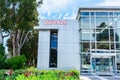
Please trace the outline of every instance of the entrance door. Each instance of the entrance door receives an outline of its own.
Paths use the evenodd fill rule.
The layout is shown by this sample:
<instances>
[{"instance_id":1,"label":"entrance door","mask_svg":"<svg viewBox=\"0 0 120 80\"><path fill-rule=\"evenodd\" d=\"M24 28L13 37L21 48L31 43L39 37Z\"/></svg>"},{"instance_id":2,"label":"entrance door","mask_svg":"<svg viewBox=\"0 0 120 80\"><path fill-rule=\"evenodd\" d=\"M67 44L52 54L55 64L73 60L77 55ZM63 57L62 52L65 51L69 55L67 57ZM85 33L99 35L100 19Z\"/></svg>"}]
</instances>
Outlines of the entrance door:
<instances>
[{"instance_id":1,"label":"entrance door","mask_svg":"<svg viewBox=\"0 0 120 80\"><path fill-rule=\"evenodd\" d=\"M112 73L113 69L113 58L111 57L107 57L105 58L92 58L92 68L94 73L99 74L105 75L110 74Z\"/></svg>"},{"instance_id":2,"label":"entrance door","mask_svg":"<svg viewBox=\"0 0 120 80\"><path fill-rule=\"evenodd\" d=\"M96 58L96 73L110 73L110 58Z\"/></svg>"}]
</instances>

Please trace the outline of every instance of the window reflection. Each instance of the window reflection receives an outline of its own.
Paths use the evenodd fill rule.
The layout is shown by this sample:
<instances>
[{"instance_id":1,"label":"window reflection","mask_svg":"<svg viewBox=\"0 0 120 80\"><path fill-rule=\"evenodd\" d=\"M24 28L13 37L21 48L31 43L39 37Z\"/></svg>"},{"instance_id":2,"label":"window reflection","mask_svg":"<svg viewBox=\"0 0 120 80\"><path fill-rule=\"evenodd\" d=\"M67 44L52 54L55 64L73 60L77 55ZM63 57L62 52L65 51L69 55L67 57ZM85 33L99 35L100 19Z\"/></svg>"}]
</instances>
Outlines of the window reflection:
<instances>
[{"instance_id":1,"label":"window reflection","mask_svg":"<svg viewBox=\"0 0 120 80\"><path fill-rule=\"evenodd\" d=\"M94 12L91 12L90 15L93 16L94 16Z\"/></svg>"},{"instance_id":2,"label":"window reflection","mask_svg":"<svg viewBox=\"0 0 120 80\"><path fill-rule=\"evenodd\" d=\"M113 12L109 12L109 16L113 16Z\"/></svg>"},{"instance_id":3,"label":"window reflection","mask_svg":"<svg viewBox=\"0 0 120 80\"><path fill-rule=\"evenodd\" d=\"M93 27L97 27L95 25L95 18L93 17L91 17L91 25L92 29Z\"/></svg>"},{"instance_id":4,"label":"window reflection","mask_svg":"<svg viewBox=\"0 0 120 80\"><path fill-rule=\"evenodd\" d=\"M109 30L107 29L96 29L96 40L99 41L109 41Z\"/></svg>"},{"instance_id":5,"label":"window reflection","mask_svg":"<svg viewBox=\"0 0 120 80\"><path fill-rule=\"evenodd\" d=\"M83 29L81 30L82 32L82 40L86 41L90 41L90 30L88 29Z\"/></svg>"},{"instance_id":6,"label":"window reflection","mask_svg":"<svg viewBox=\"0 0 120 80\"><path fill-rule=\"evenodd\" d=\"M109 43L103 43L97 42L97 49L109 49Z\"/></svg>"},{"instance_id":7,"label":"window reflection","mask_svg":"<svg viewBox=\"0 0 120 80\"><path fill-rule=\"evenodd\" d=\"M53 31L55 30L51 31L50 38L50 61L49 65L51 68L56 67L57 67L57 39L58 35L57 37L57 31Z\"/></svg>"},{"instance_id":8,"label":"window reflection","mask_svg":"<svg viewBox=\"0 0 120 80\"><path fill-rule=\"evenodd\" d=\"M120 16L119 18L115 18L114 23L116 28L120 28Z\"/></svg>"},{"instance_id":9,"label":"window reflection","mask_svg":"<svg viewBox=\"0 0 120 80\"><path fill-rule=\"evenodd\" d=\"M91 48L94 49L95 49L95 42L92 42L91 44Z\"/></svg>"},{"instance_id":10,"label":"window reflection","mask_svg":"<svg viewBox=\"0 0 120 80\"><path fill-rule=\"evenodd\" d=\"M82 59L81 63L82 61L82 67L81 65L83 71L84 70L90 70L90 55L88 54L82 54L81 58L82 56L81 60Z\"/></svg>"},{"instance_id":11,"label":"window reflection","mask_svg":"<svg viewBox=\"0 0 120 80\"><path fill-rule=\"evenodd\" d=\"M103 26L101 25L103 23L107 25L108 24L108 18L106 17L106 18L103 18L103 17L96 17L96 27L103 28L105 27L105 25ZM101 26L100 25L101 25Z\"/></svg>"},{"instance_id":12,"label":"window reflection","mask_svg":"<svg viewBox=\"0 0 120 80\"><path fill-rule=\"evenodd\" d=\"M107 17L108 16L108 12L96 12L96 16L103 16Z\"/></svg>"},{"instance_id":13,"label":"window reflection","mask_svg":"<svg viewBox=\"0 0 120 80\"><path fill-rule=\"evenodd\" d=\"M117 57L117 70L120 70L120 56L119 58L120 55L120 12L115 12L110 11L106 12L96 12L82 13L81 16L80 22L82 23L80 27L80 43L81 57L82 67L81 65L82 71L84 71L88 72L90 69L91 68L95 66L90 67L90 55L91 53L96 54L109 54L107 53L111 54L115 53L119 54L119 57L118 54ZM113 61L114 61L116 56L109 59L109 61ZM96 66L99 65L99 62L104 62L102 61L97 61L96 59L96 64L95 64ZM114 63L110 62L111 67L112 69L113 64ZM91 59L92 63L93 61L92 66L95 61L93 60L92 60ZM105 65L108 65L108 63L106 64L105 62ZM106 60L107 63L108 61L108 60Z\"/></svg>"},{"instance_id":14,"label":"window reflection","mask_svg":"<svg viewBox=\"0 0 120 80\"><path fill-rule=\"evenodd\" d=\"M120 43L116 43L116 50L120 50Z\"/></svg>"},{"instance_id":15,"label":"window reflection","mask_svg":"<svg viewBox=\"0 0 120 80\"><path fill-rule=\"evenodd\" d=\"M89 18L87 17L83 17L81 18L82 20L82 26L85 27L89 27L90 25Z\"/></svg>"},{"instance_id":16,"label":"window reflection","mask_svg":"<svg viewBox=\"0 0 120 80\"><path fill-rule=\"evenodd\" d=\"M114 16L117 17L119 17L120 16L120 12L114 12Z\"/></svg>"},{"instance_id":17,"label":"window reflection","mask_svg":"<svg viewBox=\"0 0 120 80\"><path fill-rule=\"evenodd\" d=\"M83 16L89 16L89 12L81 12L80 15Z\"/></svg>"},{"instance_id":18,"label":"window reflection","mask_svg":"<svg viewBox=\"0 0 120 80\"><path fill-rule=\"evenodd\" d=\"M81 46L81 52L86 52L87 53L89 51L90 47L90 43L88 42L84 42L86 43L82 43Z\"/></svg>"},{"instance_id":19,"label":"window reflection","mask_svg":"<svg viewBox=\"0 0 120 80\"><path fill-rule=\"evenodd\" d=\"M117 54L116 59L117 57L117 70L120 70L120 54Z\"/></svg>"},{"instance_id":20,"label":"window reflection","mask_svg":"<svg viewBox=\"0 0 120 80\"><path fill-rule=\"evenodd\" d=\"M90 16L86 16L82 17L84 16L81 17L80 21L82 24L80 28L80 36L81 34L80 38L82 46L82 52L86 52L90 50L91 49L96 50L94 49L102 50L103 50L103 49L108 51L109 52L108 50L112 50L113 52L111 53L115 53L115 49L118 50L120 50L120 17L118 17L120 14L120 12L90 12L88 13L83 13L85 14L81 13L84 15L88 15ZM116 15L115 17L113 16Z\"/></svg>"}]
</instances>

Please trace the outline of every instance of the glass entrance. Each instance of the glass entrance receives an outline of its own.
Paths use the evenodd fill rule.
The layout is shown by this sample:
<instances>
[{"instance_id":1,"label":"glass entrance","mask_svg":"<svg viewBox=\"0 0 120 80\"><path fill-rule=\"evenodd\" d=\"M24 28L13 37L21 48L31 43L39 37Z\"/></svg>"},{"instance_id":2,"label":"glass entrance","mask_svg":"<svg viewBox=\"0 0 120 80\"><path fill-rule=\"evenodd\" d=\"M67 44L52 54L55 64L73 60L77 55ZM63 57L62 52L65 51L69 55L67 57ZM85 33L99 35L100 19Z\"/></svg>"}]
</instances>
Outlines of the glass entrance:
<instances>
[{"instance_id":1,"label":"glass entrance","mask_svg":"<svg viewBox=\"0 0 120 80\"><path fill-rule=\"evenodd\" d=\"M110 65L109 61L110 63L110 58L96 58L96 72L99 72L97 73L102 72L110 72Z\"/></svg>"},{"instance_id":2,"label":"glass entrance","mask_svg":"<svg viewBox=\"0 0 120 80\"><path fill-rule=\"evenodd\" d=\"M107 57L109 58L92 58L92 64L93 72L96 73L104 74L107 73L107 74L112 72L113 70L113 58L111 57Z\"/></svg>"}]
</instances>

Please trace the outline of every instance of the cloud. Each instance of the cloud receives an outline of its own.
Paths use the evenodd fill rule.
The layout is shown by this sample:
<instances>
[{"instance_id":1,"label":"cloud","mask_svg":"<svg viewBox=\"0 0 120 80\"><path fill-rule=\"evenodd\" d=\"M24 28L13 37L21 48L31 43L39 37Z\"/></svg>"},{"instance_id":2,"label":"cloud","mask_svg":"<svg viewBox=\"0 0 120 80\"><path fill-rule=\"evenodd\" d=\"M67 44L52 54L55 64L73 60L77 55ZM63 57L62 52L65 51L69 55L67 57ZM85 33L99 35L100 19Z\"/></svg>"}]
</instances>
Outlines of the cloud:
<instances>
[{"instance_id":1,"label":"cloud","mask_svg":"<svg viewBox=\"0 0 120 80\"><path fill-rule=\"evenodd\" d=\"M72 15L72 14L76 13L76 14L78 13L74 12L78 10L79 2L83 1L85 0L43 0L43 5L39 8L38 9L39 14L39 18L44 19L56 19L54 18L59 19L61 19L69 17L69 15L72 19L74 17L71 17ZM88 1L90 0L86 0Z\"/></svg>"},{"instance_id":2,"label":"cloud","mask_svg":"<svg viewBox=\"0 0 120 80\"><path fill-rule=\"evenodd\" d=\"M120 0L103 0L102 2L97 5L101 6L120 6Z\"/></svg>"},{"instance_id":3,"label":"cloud","mask_svg":"<svg viewBox=\"0 0 120 80\"><path fill-rule=\"evenodd\" d=\"M71 3L75 1L73 0L43 0L43 4L40 9L40 12L44 13L48 13L46 14L51 15L52 12L56 13L54 12L58 13L56 12L61 12L62 9L62 11L67 8L67 6L71 4Z\"/></svg>"},{"instance_id":4,"label":"cloud","mask_svg":"<svg viewBox=\"0 0 120 80\"><path fill-rule=\"evenodd\" d=\"M39 14L39 18L44 19L75 19L77 14L77 12L80 6L83 7L102 6L119 6L120 4L120 0L43 0L43 5L39 8L38 9Z\"/></svg>"},{"instance_id":5,"label":"cloud","mask_svg":"<svg viewBox=\"0 0 120 80\"><path fill-rule=\"evenodd\" d=\"M65 13L67 14L63 15L63 19L75 19L77 14L76 12L72 12L71 14L69 13Z\"/></svg>"}]
</instances>

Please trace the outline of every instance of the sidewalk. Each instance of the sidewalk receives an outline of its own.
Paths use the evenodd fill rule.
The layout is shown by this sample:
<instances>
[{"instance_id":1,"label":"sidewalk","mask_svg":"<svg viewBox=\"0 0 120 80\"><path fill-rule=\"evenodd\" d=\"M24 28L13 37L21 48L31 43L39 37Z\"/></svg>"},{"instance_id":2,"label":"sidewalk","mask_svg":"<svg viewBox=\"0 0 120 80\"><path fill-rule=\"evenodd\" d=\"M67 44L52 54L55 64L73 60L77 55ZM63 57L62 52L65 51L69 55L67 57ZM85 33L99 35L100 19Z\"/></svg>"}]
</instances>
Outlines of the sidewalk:
<instances>
[{"instance_id":1,"label":"sidewalk","mask_svg":"<svg viewBox=\"0 0 120 80\"><path fill-rule=\"evenodd\" d=\"M92 80L86 76L82 76L81 74L80 79L81 80Z\"/></svg>"},{"instance_id":2,"label":"sidewalk","mask_svg":"<svg viewBox=\"0 0 120 80\"><path fill-rule=\"evenodd\" d=\"M120 76L114 76L116 75L112 76L105 76L93 75L80 75L80 80L120 80Z\"/></svg>"}]
</instances>

